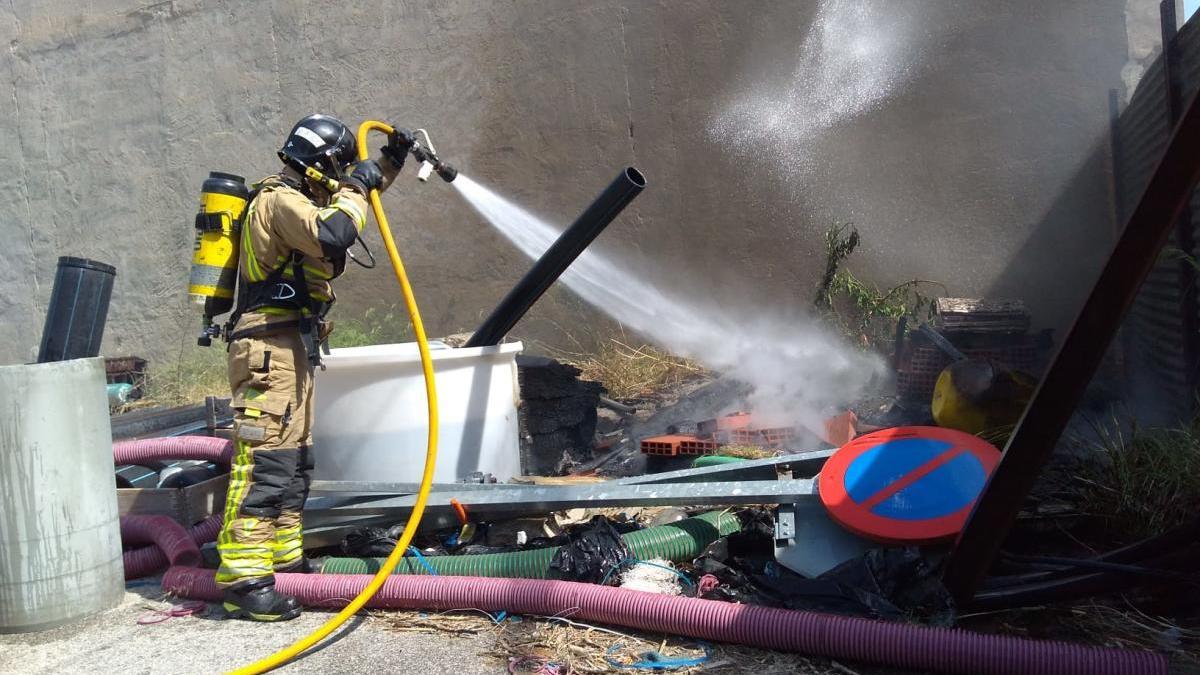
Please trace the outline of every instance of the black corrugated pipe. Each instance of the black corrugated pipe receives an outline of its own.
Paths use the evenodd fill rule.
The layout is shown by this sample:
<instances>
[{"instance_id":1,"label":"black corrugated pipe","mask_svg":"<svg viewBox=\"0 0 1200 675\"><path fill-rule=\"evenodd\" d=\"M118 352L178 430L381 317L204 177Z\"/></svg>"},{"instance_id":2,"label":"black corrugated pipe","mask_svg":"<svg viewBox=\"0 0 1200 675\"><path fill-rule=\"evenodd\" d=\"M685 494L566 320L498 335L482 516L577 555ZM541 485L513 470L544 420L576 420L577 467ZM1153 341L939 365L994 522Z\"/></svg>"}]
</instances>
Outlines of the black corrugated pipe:
<instances>
[{"instance_id":1,"label":"black corrugated pipe","mask_svg":"<svg viewBox=\"0 0 1200 675\"><path fill-rule=\"evenodd\" d=\"M110 265L92 260L62 255L59 260L47 312L37 362L42 363L98 356L107 317L116 268Z\"/></svg>"},{"instance_id":2,"label":"black corrugated pipe","mask_svg":"<svg viewBox=\"0 0 1200 675\"><path fill-rule=\"evenodd\" d=\"M533 267L506 296L475 332L465 347L495 345L505 336L567 268L605 228L645 187L645 178L635 167L625 168L560 236L538 260Z\"/></svg>"}]
</instances>

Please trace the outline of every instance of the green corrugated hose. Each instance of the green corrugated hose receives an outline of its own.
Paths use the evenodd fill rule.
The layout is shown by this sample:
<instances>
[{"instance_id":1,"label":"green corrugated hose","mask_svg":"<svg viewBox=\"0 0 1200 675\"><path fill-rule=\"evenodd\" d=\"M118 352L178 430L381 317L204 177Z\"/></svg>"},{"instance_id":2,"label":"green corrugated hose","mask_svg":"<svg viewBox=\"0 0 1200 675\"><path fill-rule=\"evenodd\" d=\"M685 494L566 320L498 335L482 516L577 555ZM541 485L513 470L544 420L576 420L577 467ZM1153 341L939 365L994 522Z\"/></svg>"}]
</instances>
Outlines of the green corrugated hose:
<instances>
[{"instance_id":1,"label":"green corrugated hose","mask_svg":"<svg viewBox=\"0 0 1200 675\"><path fill-rule=\"evenodd\" d=\"M622 536L633 557L642 560L657 558L678 562L689 561L700 555L707 546L719 538L740 531L740 520L734 515L725 511L713 511L666 525L654 527L626 534ZM553 578L550 564L559 546L525 551L471 555L426 557L425 561L439 575L539 579ZM337 558L326 558L321 571L326 574L373 574L381 567L381 558ZM429 574L428 569L414 558L406 556L395 569L394 574Z\"/></svg>"},{"instance_id":2,"label":"green corrugated hose","mask_svg":"<svg viewBox=\"0 0 1200 675\"><path fill-rule=\"evenodd\" d=\"M697 458L692 465L693 468L700 468L739 462L747 461L745 458L732 456L718 455L705 455Z\"/></svg>"}]
</instances>

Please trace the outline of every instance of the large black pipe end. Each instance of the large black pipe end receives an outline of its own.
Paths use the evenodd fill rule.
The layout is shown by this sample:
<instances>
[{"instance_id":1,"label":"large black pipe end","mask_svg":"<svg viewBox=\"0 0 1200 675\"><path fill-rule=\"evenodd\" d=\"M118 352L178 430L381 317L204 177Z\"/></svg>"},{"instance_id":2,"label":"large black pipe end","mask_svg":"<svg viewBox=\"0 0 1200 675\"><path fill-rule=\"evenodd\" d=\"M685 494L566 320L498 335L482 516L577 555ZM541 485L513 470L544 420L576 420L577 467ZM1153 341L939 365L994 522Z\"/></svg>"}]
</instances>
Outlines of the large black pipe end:
<instances>
[{"instance_id":1,"label":"large black pipe end","mask_svg":"<svg viewBox=\"0 0 1200 675\"><path fill-rule=\"evenodd\" d=\"M624 172L624 178L639 189L643 189L646 185L646 181L644 175L639 170L634 167L627 167Z\"/></svg>"},{"instance_id":2,"label":"large black pipe end","mask_svg":"<svg viewBox=\"0 0 1200 675\"><path fill-rule=\"evenodd\" d=\"M642 190L647 183L643 174L634 167L627 167L614 179L559 237L493 311L464 346L473 347L498 344L529 309L577 257Z\"/></svg>"}]
</instances>

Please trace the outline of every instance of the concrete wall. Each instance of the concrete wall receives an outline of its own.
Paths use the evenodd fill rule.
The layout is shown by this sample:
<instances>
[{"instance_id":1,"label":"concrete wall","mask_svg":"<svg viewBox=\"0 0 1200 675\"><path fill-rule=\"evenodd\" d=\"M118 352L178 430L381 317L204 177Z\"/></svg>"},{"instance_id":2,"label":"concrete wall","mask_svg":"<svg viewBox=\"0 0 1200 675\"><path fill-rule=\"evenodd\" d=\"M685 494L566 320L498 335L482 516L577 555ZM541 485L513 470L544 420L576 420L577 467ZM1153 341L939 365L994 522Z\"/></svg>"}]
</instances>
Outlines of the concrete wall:
<instances>
[{"instance_id":1,"label":"concrete wall","mask_svg":"<svg viewBox=\"0 0 1200 675\"><path fill-rule=\"evenodd\" d=\"M770 307L808 299L822 262L821 233L832 219L855 221L865 238L853 269L884 284L916 276L941 281L951 293L1024 296L1046 326L1068 322L1112 240L1107 143L1107 89L1119 86L1128 54L1125 15L1135 0L874 1L914 27L921 55L893 97L793 149L812 155L814 171L778 172L778 148L733 148L711 133L713 120L749 89L795 86L798 46L817 10L817 2L661 0L370 2L92 1L16 0L0 10L0 33L9 50L0 99L0 231L5 251L0 273L0 359L27 360L36 347L58 255L90 256L118 266L105 354L164 355L190 340L199 321L183 300L198 187L209 169L260 177L276 170L275 151L292 122L311 111L330 112L353 124L368 116L431 129L440 153L470 175L552 220L568 222L621 167L632 162L650 178L647 191L598 243L603 250L645 263L647 276L718 303L753 298ZM419 185L409 176L384 198L432 335L472 328L529 264L442 183ZM386 263L372 272L352 268L339 287L341 317L399 299ZM560 290L550 294L518 331L553 341L593 313Z\"/></svg>"}]
</instances>

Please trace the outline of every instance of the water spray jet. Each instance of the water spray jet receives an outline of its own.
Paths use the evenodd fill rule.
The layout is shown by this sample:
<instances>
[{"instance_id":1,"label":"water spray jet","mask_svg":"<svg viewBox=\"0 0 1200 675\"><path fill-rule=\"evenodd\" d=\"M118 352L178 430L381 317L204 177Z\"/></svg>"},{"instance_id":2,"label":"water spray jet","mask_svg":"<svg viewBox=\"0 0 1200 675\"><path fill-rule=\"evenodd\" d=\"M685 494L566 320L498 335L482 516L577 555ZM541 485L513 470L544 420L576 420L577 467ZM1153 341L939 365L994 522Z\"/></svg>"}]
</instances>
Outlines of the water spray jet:
<instances>
[{"instance_id":1,"label":"water spray jet","mask_svg":"<svg viewBox=\"0 0 1200 675\"><path fill-rule=\"evenodd\" d=\"M848 402L858 399L886 374L886 367L879 357L852 348L802 310L772 303L715 304L710 297L697 297L693 290L708 288L712 281L676 270L671 287L649 280L634 260L607 257L588 247L562 272L561 281L572 291L631 330L679 356L695 359L708 368L753 387L745 404L773 428L797 424L819 432L831 411L840 412ZM453 184L462 197L494 227L530 259L543 258L562 236L562 230L525 210L465 175Z\"/></svg>"},{"instance_id":2,"label":"water spray jet","mask_svg":"<svg viewBox=\"0 0 1200 675\"><path fill-rule=\"evenodd\" d=\"M645 178L635 167L628 167L621 172L539 258L532 268L505 297L474 333L465 346L474 347L497 344L529 310L532 306L606 227L645 187Z\"/></svg>"}]
</instances>

